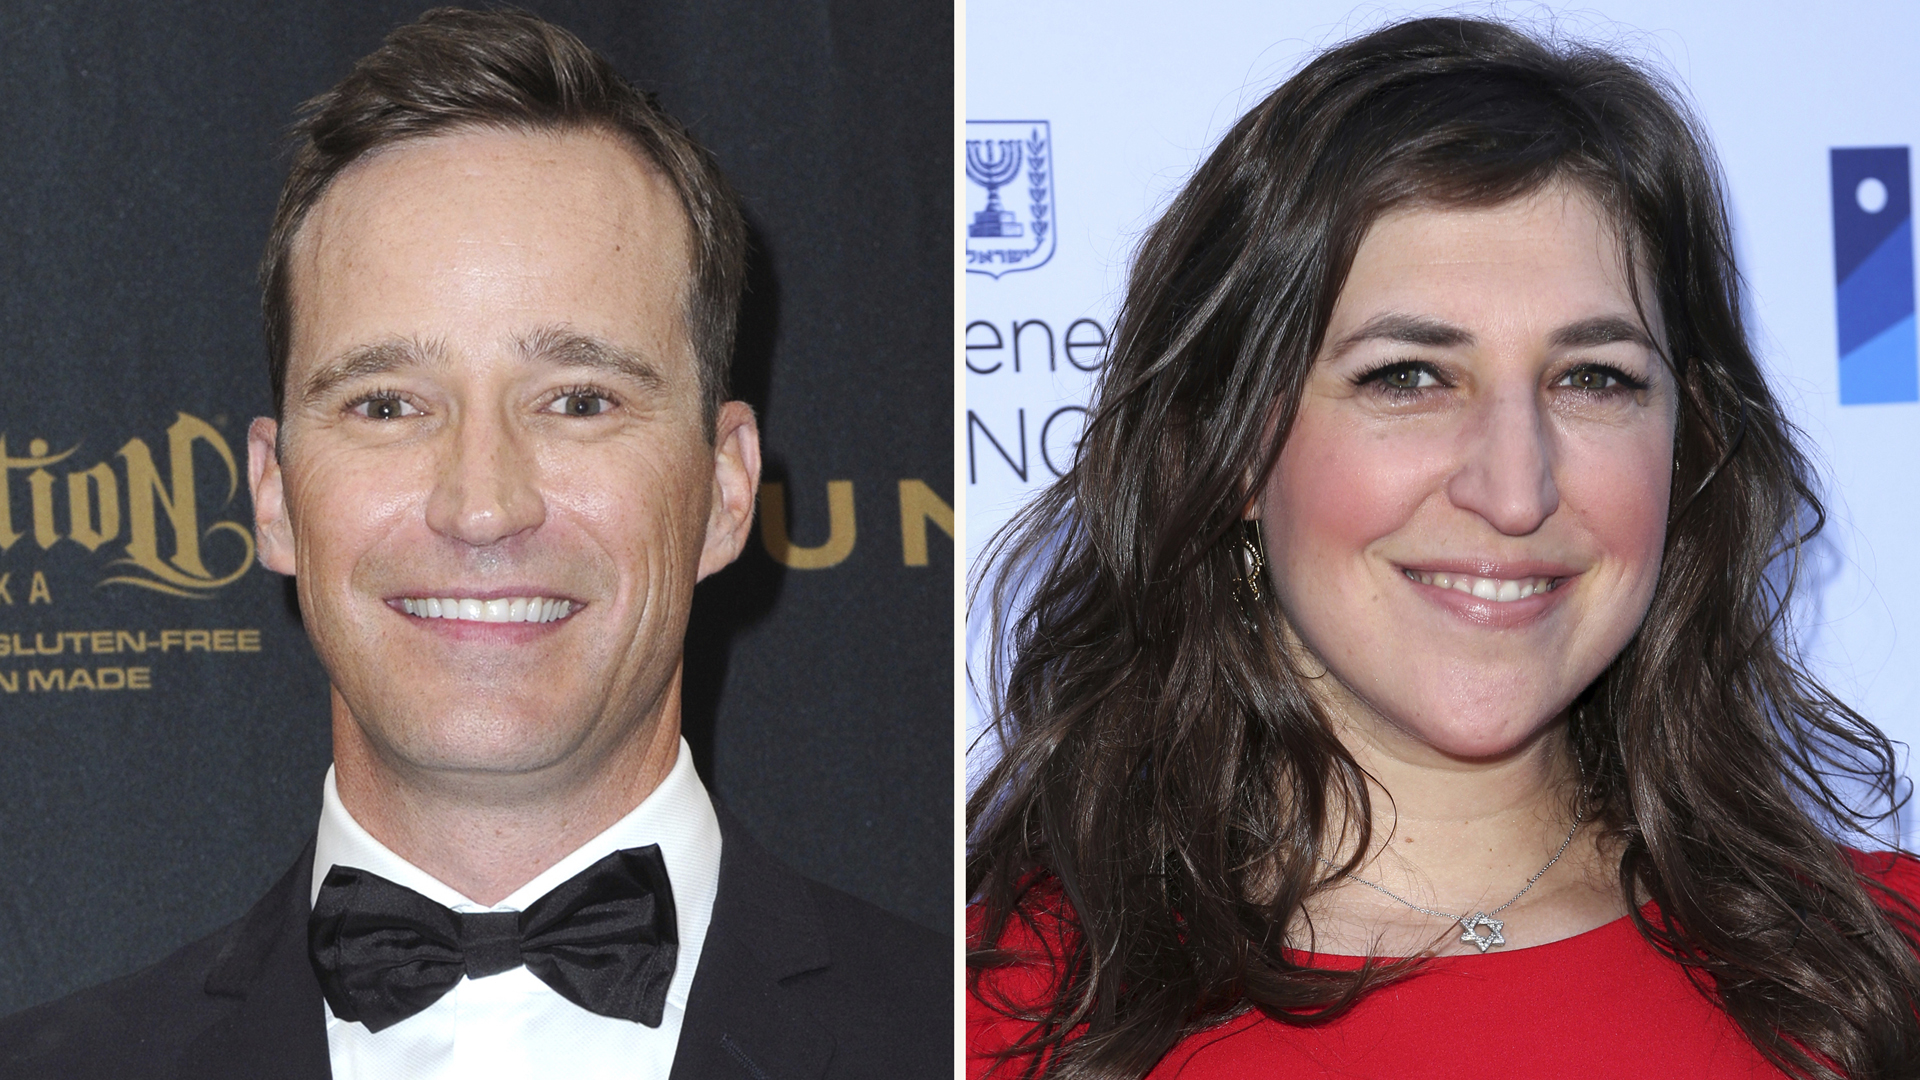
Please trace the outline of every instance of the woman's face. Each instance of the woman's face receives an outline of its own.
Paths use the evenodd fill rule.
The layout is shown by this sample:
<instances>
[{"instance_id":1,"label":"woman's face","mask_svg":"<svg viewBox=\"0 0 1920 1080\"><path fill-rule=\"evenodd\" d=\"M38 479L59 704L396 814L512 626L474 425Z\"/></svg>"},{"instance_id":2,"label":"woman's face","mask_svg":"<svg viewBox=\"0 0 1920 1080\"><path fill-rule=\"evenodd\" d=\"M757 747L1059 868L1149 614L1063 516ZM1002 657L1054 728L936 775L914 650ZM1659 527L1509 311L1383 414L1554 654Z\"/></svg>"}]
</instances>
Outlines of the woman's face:
<instances>
[{"instance_id":1,"label":"woman's face","mask_svg":"<svg viewBox=\"0 0 1920 1080\"><path fill-rule=\"evenodd\" d=\"M1263 526L1270 576L1289 625L1328 674L1314 684L1338 718L1367 738L1474 760L1501 756L1528 744L1622 650L1644 617L1660 568L1673 466L1676 390L1633 304L1613 229L1588 195L1554 184L1526 198L1485 209L1411 209L1383 215L1364 236L1276 468L1251 509ZM1651 299L1644 302L1649 321L1660 324Z\"/></svg>"}]
</instances>

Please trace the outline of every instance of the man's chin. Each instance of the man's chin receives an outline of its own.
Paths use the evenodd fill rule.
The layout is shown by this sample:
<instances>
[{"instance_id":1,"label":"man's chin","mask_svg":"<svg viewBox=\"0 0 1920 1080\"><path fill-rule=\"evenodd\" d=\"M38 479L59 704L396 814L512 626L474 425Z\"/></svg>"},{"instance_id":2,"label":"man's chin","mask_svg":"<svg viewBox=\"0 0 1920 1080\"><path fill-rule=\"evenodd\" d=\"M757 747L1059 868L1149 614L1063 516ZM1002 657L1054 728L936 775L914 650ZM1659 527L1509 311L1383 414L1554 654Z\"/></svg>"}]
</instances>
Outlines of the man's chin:
<instances>
[{"instance_id":1,"label":"man's chin","mask_svg":"<svg viewBox=\"0 0 1920 1080\"><path fill-rule=\"evenodd\" d=\"M534 775L564 769L568 762L586 753L597 718L573 714L555 716L552 702L525 702L477 691L466 691L466 702L405 713L383 710L367 718L356 712L354 726L379 763L399 773L442 775L450 781L467 774L477 781Z\"/></svg>"}]
</instances>

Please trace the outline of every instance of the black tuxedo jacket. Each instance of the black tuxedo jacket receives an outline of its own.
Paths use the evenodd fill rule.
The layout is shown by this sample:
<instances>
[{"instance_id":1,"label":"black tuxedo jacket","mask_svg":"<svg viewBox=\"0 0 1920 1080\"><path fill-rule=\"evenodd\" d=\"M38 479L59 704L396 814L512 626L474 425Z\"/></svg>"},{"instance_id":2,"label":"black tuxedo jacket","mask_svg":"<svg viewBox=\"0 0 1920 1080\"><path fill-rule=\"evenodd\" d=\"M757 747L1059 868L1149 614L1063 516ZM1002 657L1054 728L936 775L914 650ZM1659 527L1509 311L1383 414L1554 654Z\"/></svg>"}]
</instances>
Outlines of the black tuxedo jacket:
<instances>
[{"instance_id":1,"label":"black tuxedo jacket","mask_svg":"<svg viewBox=\"0 0 1920 1080\"><path fill-rule=\"evenodd\" d=\"M723 847L716 901L670 1074L674 1079L807 1080L951 1076L953 1019L951 940L796 874L769 856L727 812L719 810ZM240 920L142 971L0 1021L0 1077L71 1080L329 1080L330 1069L321 991L306 952L313 852L311 842L288 873Z\"/></svg>"}]
</instances>

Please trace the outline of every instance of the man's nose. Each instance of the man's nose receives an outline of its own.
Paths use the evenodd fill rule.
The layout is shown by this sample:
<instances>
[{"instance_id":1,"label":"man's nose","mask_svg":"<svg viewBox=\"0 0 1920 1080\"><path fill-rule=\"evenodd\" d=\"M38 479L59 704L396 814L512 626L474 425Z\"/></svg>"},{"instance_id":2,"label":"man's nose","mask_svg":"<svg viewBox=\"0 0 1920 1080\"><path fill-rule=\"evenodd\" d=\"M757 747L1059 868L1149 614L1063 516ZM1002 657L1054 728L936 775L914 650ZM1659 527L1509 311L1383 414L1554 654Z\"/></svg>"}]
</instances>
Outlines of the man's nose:
<instances>
[{"instance_id":1,"label":"man's nose","mask_svg":"<svg viewBox=\"0 0 1920 1080\"><path fill-rule=\"evenodd\" d=\"M1458 463L1445 488L1453 504L1479 515L1503 535L1522 536L1532 533L1558 509L1558 491L1554 476L1552 433L1543 404L1536 393L1518 391L1488 399L1468 419L1466 428L1460 433Z\"/></svg>"},{"instance_id":2,"label":"man's nose","mask_svg":"<svg viewBox=\"0 0 1920 1080\"><path fill-rule=\"evenodd\" d=\"M436 532L474 546L486 546L539 526L545 519L545 505L538 482L537 462L525 434L504 418L484 409L461 411L445 431L439 473L427 505L427 524Z\"/></svg>"}]
</instances>

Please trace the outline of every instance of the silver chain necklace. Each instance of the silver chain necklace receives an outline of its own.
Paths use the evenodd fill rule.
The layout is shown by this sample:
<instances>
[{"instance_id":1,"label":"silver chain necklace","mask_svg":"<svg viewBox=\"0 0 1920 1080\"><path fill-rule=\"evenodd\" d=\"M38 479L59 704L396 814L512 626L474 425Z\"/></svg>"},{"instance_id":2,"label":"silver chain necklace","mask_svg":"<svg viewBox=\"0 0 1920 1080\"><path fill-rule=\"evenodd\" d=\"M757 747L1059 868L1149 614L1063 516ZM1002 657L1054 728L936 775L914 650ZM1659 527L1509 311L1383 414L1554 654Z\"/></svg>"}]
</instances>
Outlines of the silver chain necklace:
<instances>
[{"instance_id":1,"label":"silver chain necklace","mask_svg":"<svg viewBox=\"0 0 1920 1080\"><path fill-rule=\"evenodd\" d=\"M1482 955L1490 948L1506 944L1503 934L1504 921L1494 917L1522 898L1558 860L1565 852L1583 822L1586 803L1583 790L1581 803L1572 827L1560 847L1541 869L1533 875L1513 897L1490 912L1479 911L1463 916L1427 908L1413 903L1374 882L1349 874L1347 879L1371 888L1413 910L1434 917L1458 923L1462 926L1461 942L1475 945ZM1321 861L1335 870L1340 865L1321 856Z\"/></svg>"}]
</instances>

